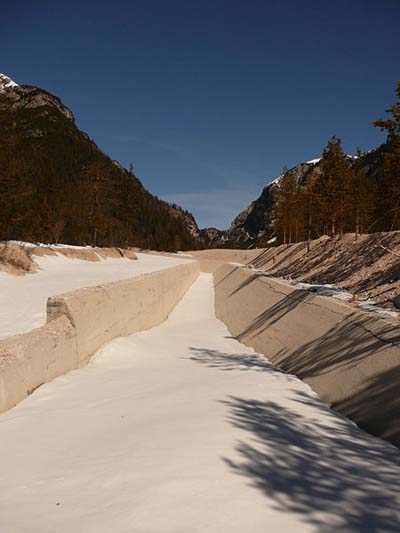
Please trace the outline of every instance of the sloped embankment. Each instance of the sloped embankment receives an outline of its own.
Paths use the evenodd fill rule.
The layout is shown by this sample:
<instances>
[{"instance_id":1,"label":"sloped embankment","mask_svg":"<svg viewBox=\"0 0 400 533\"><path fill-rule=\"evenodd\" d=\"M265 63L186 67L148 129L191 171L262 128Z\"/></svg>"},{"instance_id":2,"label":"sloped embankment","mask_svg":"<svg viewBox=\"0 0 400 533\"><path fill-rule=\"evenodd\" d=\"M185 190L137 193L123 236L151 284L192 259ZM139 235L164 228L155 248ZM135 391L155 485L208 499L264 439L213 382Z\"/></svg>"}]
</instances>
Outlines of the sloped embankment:
<instances>
[{"instance_id":1,"label":"sloped embankment","mask_svg":"<svg viewBox=\"0 0 400 533\"><path fill-rule=\"evenodd\" d=\"M307 243L303 242L259 250L258 256L251 260L249 264L255 268L265 270L269 276L294 279L310 283L327 284L333 284L352 293L360 300L372 299L377 303L390 307L395 296L400 294L400 231L362 235L357 240L354 234L347 234L341 237L330 238L325 236L311 242L310 251L307 251Z\"/></svg>"},{"instance_id":2,"label":"sloped embankment","mask_svg":"<svg viewBox=\"0 0 400 533\"><path fill-rule=\"evenodd\" d=\"M216 314L228 327L233 337L263 354L275 365L305 381L319 395L321 399L371 433L400 446L400 401L398 393L400 385L400 327L396 324L356 309L349 304L294 287L287 283L273 279L261 273L231 265L223 265L215 274Z\"/></svg>"}]
</instances>

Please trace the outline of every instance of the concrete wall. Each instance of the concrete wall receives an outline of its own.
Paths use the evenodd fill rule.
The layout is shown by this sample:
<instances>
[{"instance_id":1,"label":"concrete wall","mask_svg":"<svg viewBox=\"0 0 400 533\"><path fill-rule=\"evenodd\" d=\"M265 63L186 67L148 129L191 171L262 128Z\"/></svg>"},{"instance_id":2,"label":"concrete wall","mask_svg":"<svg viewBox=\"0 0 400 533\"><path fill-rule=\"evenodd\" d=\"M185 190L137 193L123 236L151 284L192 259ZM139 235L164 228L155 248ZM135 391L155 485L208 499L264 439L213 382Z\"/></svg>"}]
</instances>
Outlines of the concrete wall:
<instances>
[{"instance_id":1,"label":"concrete wall","mask_svg":"<svg viewBox=\"0 0 400 533\"><path fill-rule=\"evenodd\" d=\"M78 362L80 366L84 365L97 349L110 340L118 336L124 336L156 326L165 320L170 312L181 299L198 275L199 269L198 263L190 262L179 266L143 275L129 280L125 280L96 287L86 288L50 298L47 304L47 312L50 320L66 314L75 328L78 354Z\"/></svg>"},{"instance_id":2,"label":"concrete wall","mask_svg":"<svg viewBox=\"0 0 400 533\"><path fill-rule=\"evenodd\" d=\"M191 285L198 275L200 265L195 262L185 264L129 279L96 287L81 289L49 299L47 304L48 320L46 325L26 334L13 336L0 342L0 413L11 408L41 385L60 375L86 364L98 348L115 337L128 335L138 331L148 329L163 322Z\"/></svg>"},{"instance_id":3,"label":"concrete wall","mask_svg":"<svg viewBox=\"0 0 400 533\"><path fill-rule=\"evenodd\" d=\"M295 374L311 386L322 399L369 431L400 446L400 329L399 325L358 310L349 304L301 290L248 269L225 265L214 272L215 286L216 314L227 326L234 337L263 354L273 363L290 373Z\"/></svg>"}]
</instances>

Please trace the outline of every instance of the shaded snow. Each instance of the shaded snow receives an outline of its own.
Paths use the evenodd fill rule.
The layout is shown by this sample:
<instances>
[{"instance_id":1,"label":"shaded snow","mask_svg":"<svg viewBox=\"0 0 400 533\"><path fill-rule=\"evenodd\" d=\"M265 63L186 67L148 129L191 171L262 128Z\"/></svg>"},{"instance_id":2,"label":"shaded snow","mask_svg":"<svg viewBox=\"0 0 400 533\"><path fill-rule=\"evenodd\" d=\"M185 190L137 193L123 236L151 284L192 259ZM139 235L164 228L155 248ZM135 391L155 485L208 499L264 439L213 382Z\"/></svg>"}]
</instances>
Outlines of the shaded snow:
<instances>
[{"instance_id":1,"label":"shaded snow","mask_svg":"<svg viewBox=\"0 0 400 533\"><path fill-rule=\"evenodd\" d=\"M310 292L314 292L320 295L332 297L338 299L345 301L350 301L355 297L347 291L341 290L337 288L332 284L312 284L304 282L295 281L290 280L289 283L295 286L300 289L308 290Z\"/></svg>"},{"instance_id":2,"label":"shaded snow","mask_svg":"<svg viewBox=\"0 0 400 533\"><path fill-rule=\"evenodd\" d=\"M400 313L399 311L387 309L380 306L379 306L374 300L371 299L367 300L358 302L358 306L364 309L364 310L377 313L381 315L393 318L398 318L400 317Z\"/></svg>"}]
</instances>

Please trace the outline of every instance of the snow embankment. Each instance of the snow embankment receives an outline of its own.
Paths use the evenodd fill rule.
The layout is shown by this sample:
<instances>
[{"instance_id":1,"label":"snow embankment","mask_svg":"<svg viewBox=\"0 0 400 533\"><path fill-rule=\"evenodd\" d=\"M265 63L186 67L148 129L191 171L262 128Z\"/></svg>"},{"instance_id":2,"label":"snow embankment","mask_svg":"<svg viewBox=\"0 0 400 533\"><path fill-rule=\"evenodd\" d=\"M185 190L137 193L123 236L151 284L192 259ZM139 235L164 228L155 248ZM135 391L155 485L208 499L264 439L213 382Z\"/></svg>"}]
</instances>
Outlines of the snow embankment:
<instances>
[{"instance_id":1,"label":"snow embankment","mask_svg":"<svg viewBox=\"0 0 400 533\"><path fill-rule=\"evenodd\" d=\"M84 287L88 287L129 278L186 263L188 259L137 253L139 260L135 261L127 259L107 259L97 262L93 262L70 258L59 254L52 256L35 257L35 261L39 267L39 272L18 277L0 271L0 339L13 335L26 332L43 325L46 321L46 302L49 297Z\"/></svg>"},{"instance_id":2,"label":"snow embankment","mask_svg":"<svg viewBox=\"0 0 400 533\"><path fill-rule=\"evenodd\" d=\"M90 366L68 374L42 387L17 407L0 417L0 519L2 530L36 533L83 531L87 533L157 532L264 533L268 531L297 532L334 531L397 531L400 518L400 453L389 444L371 437L321 403L309 387L293 376L279 371L252 350L232 338L224 325L214 315L212 277L202 274L164 323L157 328L113 341L100 350Z\"/></svg>"}]
</instances>

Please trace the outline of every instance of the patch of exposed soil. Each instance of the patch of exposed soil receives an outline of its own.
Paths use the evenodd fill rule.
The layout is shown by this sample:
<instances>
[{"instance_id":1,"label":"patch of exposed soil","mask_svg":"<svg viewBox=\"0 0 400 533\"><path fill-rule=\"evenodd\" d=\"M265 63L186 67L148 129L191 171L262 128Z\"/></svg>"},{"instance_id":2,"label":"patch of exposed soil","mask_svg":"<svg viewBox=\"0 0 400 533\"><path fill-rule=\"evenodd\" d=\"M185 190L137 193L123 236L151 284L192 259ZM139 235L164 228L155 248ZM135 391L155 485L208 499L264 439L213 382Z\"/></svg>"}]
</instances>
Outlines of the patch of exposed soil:
<instances>
[{"instance_id":1,"label":"patch of exposed soil","mask_svg":"<svg viewBox=\"0 0 400 533\"><path fill-rule=\"evenodd\" d=\"M23 275L30 272L34 272L37 270L37 266L32 258L33 248L29 248L13 244L1 243L0 246L0 271L15 275Z\"/></svg>"}]
</instances>

